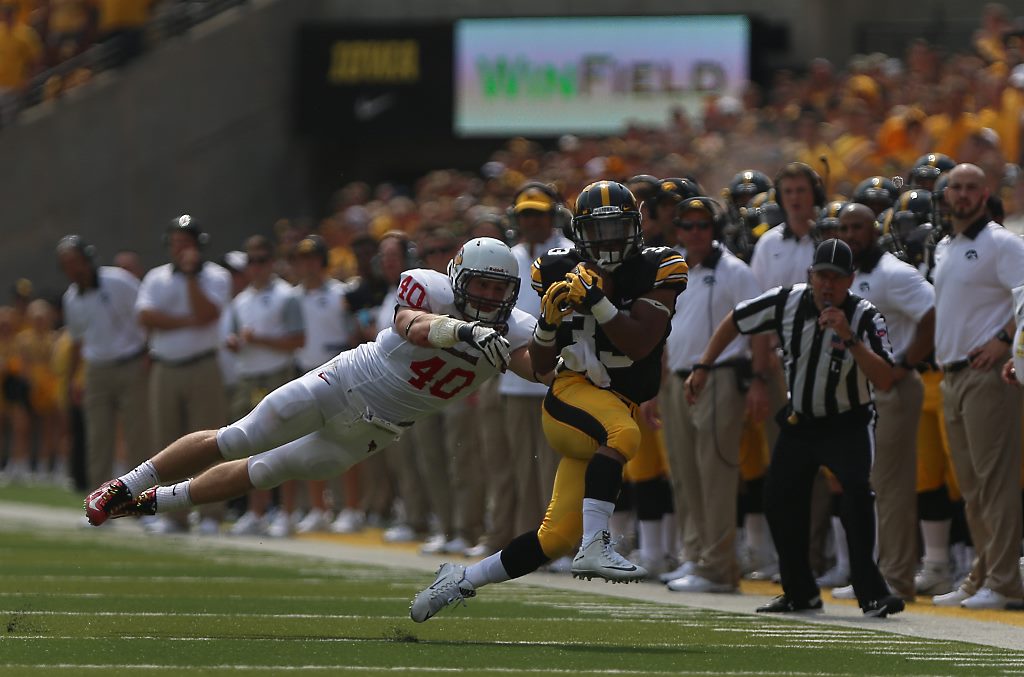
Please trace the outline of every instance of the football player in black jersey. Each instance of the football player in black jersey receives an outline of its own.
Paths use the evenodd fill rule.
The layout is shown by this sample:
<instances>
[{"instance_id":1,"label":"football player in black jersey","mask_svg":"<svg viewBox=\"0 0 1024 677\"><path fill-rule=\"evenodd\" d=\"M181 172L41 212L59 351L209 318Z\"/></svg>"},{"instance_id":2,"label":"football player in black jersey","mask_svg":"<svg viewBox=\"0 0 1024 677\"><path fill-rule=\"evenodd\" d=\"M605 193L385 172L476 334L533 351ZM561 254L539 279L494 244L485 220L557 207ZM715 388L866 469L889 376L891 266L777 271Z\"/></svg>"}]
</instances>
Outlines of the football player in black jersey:
<instances>
[{"instance_id":1,"label":"football player in black jersey","mask_svg":"<svg viewBox=\"0 0 1024 677\"><path fill-rule=\"evenodd\" d=\"M520 577L550 561L579 549L571 566L574 577L626 582L642 579L648 573L613 550L607 526L622 482L623 465L636 454L641 441L639 404L654 397L660 388L662 355L677 297L686 287L688 270L684 258L668 247L643 248L638 203L625 185L601 180L585 187L576 200L572 225L576 249L553 249L534 261L531 273L533 287L542 295L541 314L530 349L538 352L532 364L537 374L556 373L543 405L543 427L550 445L562 456L547 512L540 528L517 537L503 550L467 568L457 564L443 563L433 584L416 596L411 611L412 620L422 622L447 606L474 595L480 586Z\"/></svg>"}]
</instances>

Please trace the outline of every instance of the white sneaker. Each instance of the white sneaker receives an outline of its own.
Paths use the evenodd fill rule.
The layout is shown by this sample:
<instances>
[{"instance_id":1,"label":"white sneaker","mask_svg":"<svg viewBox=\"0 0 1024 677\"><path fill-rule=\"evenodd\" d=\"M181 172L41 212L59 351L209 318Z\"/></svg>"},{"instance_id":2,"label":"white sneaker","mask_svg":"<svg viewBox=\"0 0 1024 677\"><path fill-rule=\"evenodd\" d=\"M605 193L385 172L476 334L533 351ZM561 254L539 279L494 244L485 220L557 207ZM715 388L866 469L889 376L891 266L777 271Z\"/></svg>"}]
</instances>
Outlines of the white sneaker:
<instances>
[{"instance_id":1,"label":"white sneaker","mask_svg":"<svg viewBox=\"0 0 1024 677\"><path fill-rule=\"evenodd\" d=\"M840 587L834 587L831 591L832 597L835 599L852 600L857 599L852 584Z\"/></svg>"},{"instance_id":2,"label":"white sneaker","mask_svg":"<svg viewBox=\"0 0 1024 677\"><path fill-rule=\"evenodd\" d=\"M443 552L449 554L457 554L461 555L469 548L469 544L467 540L461 537L457 537L444 543Z\"/></svg>"},{"instance_id":3,"label":"white sneaker","mask_svg":"<svg viewBox=\"0 0 1024 677\"><path fill-rule=\"evenodd\" d=\"M964 601L972 596L962 589L964 588L958 588L948 593L934 596L932 598L933 605L945 607L959 607L963 601Z\"/></svg>"},{"instance_id":4,"label":"white sneaker","mask_svg":"<svg viewBox=\"0 0 1024 677\"><path fill-rule=\"evenodd\" d=\"M668 582L667 586L669 590L680 592L707 593L733 593L737 591L737 586L724 583L716 583L696 574L692 574Z\"/></svg>"},{"instance_id":5,"label":"white sneaker","mask_svg":"<svg viewBox=\"0 0 1024 677\"><path fill-rule=\"evenodd\" d=\"M449 605L461 603L465 606L465 599L475 596L474 586L465 580L466 567L459 564L443 563L437 572L437 576L433 584L416 595L410 607L410 616L413 621L420 623L430 618Z\"/></svg>"},{"instance_id":6,"label":"white sneaker","mask_svg":"<svg viewBox=\"0 0 1024 677\"><path fill-rule=\"evenodd\" d=\"M147 533L158 535L169 535L187 533L187 528L176 521L171 520L165 517L162 517L149 523L144 527Z\"/></svg>"},{"instance_id":7,"label":"white sneaker","mask_svg":"<svg viewBox=\"0 0 1024 677\"><path fill-rule=\"evenodd\" d=\"M409 525L402 523L390 527L383 532L382 538L385 542L394 543L406 543L418 540L417 535L413 529Z\"/></svg>"},{"instance_id":8,"label":"white sneaker","mask_svg":"<svg viewBox=\"0 0 1024 677\"><path fill-rule=\"evenodd\" d=\"M466 548L462 553L465 557L473 559L481 559L497 552L495 549L485 542L481 542L473 546Z\"/></svg>"},{"instance_id":9,"label":"white sneaker","mask_svg":"<svg viewBox=\"0 0 1024 677\"><path fill-rule=\"evenodd\" d=\"M760 581L777 581L780 574L779 566L776 560L765 564L759 568L747 574L745 578L749 580Z\"/></svg>"},{"instance_id":10,"label":"white sneaker","mask_svg":"<svg viewBox=\"0 0 1024 677\"><path fill-rule=\"evenodd\" d=\"M962 601L959 605L963 608L976 610L981 609L1006 609L1008 604L1021 605L1022 598L1010 598L987 587L983 587L974 595Z\"/></svg>"},{"instance_id":11,"label":"white sneaker","mask_svg":"<svg viewBox=\"0 0 1024 677\"><path fill-rule=\"evenodd\" d=\"M443 534L435 534L426 540L420 549L420 554L438 554L446 552L445 547L448 542L447 537Z\"/></svg>"},{"instance_id":12,"label":"white sneaker","mask_svg":"<svg viewBox=\"0 0 1024 677\"><path fill-rule=\"evenodd\" d=\"M674 570L663 573L659 576L659 580L664 583L665 583L694 574L696 570L696 563L691 561L686 561Z\"/></svg>"},{"instance_id":13,"label":"white sneaker","mask_svg":"<svg viewBox=\"0 0 1024 677\"><path fill-rule=\"evenodd\" d=\"M834 566L816 579L816 584L821 588L828 588L843 587L849 585L850 581L850 574L847 569Z\"/></svg>"},{"instance_id":14,"label":"white sneaker","mask_svg":"<svg viewBox=\"0 0 1024 677\"><path fill-rule=\"evenodd\" d=\"M572 569L572 558L568 556L564 556L548 563L544 568L550 573L561 574L570 573Z\"/></svg>"},{"instance_id":15,"label":"white sneaker","mask_svg":"<svg viewBox=\"0 0 1024 677\"><path fill-rule=\"evenodd\" d=\"M197 533L202 536L215 536L220 534L220 523L215 519L208 517L200 520L197 526Z\"/></svg>"},{"instance_id":16,"label":"white sneaker","mask_svg":"<svg viewBox=\"0 0 1024 677\"><path fill-rule=\"evenodd\" d=\"M288 513L282 510L274 517L267 528L267 535L273 538L287 538L291 536L293 528L291 517Z\"/></svg>"},{"instance_id":17,"label":"white sneaker","mask_svg":"<svg viewBox=\"0 0 1024 677\"><path fill-rule=\"evenodd\" d=\"M583 545L573 560L571 570L574 578L585 578L591 581L595 576L614 583L621 582L627 583L641 580L647 576L647 571L641 567L631 562L614 550L612 546L609 532L603 531L598 533Z\"/></svg>"},{"instance_id":18,"label":"white sneaker","mask_svg":"<svg viewBox=\"0 0 1024 677\"><path fill-rule=\"evenodd\" d=\"M302 519L298 521L294 529L298 533L322 532L327 530L328 526L328 521L326 512L317 508L312 508Z\"/></svg>"},{"instance_id":19,"label":"white sneaker","mask_svg":"<svg viewBox=\"0 0 1024 677\"><path fill-rule=\"evenodd\" d=\"M329 528L332 533L340 533L345 534L356 533L362 530L365 524L365 515L360 511L350 508L346 508L341 511Z\"/></svg>"},{"instance_id":20,"label":"white sneaker","mask_svg":"<svg viewBox=\"0 0 1024 677\"><path fill-rule=\"evenodd\" d=\"M922 568L915 575L914 581L916 593L921 594L940 595L945 594L953 590L953 580L948 563L938 564L924 561Z\"/></svg>"},{"instance_id":21,"label":"white sneaker","mask_svg":"<svg viewBox=\"0 0 1024 677\"><path fill-rule=\"evenodd\" d=\"M236 536L253 536L266 535L266 526L264 518L251 511L246 511L230 529L228 534Z\"/></svg>"}]
</instances>

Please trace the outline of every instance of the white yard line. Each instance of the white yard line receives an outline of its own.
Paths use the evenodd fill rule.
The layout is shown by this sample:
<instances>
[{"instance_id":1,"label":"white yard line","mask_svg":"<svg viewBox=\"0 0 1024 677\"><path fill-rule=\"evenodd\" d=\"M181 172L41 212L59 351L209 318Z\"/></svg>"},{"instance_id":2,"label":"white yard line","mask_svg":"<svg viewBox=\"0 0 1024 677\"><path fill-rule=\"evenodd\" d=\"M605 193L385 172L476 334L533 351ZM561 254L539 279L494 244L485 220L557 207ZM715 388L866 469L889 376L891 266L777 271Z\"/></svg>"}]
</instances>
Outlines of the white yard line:
<instances>
[{"instance_id":1,"label":"white yard line","mask_svg":"<svg viewBox=\"0 0 1024 677\"><path fill-rule=\"evenodd\" d=\"M823 613L766 616L754 613L755 607L768 600L770 596L748 595L681 594L668 592L663 586L655 584L615 585L573 580L566 575L536 573L504 585L524 584L582 595L597 594L625 599L645 601L748 615L759 624L770 620L800 626L825 624L865 631L882 631L911 637L961 641L1014 650L1024 648L1024 627L972 619L966 616L954 618L915 612L912 604L905 612L887 619L864 618L856 607L827 604ZM351 562L380 567L409 569L423 572L425 586L441 560L439 556L426 556L385 547L365 547L308 539L205 538L193 536L175 536L176 542L206 549L212 547L280 555L306 556L335 563ZM47 528L64 531L73 530L83 535L109 533L113 536L133 538L162 538L144 535L137 525L128 520L118 520L98 529L83 527L81 511L0 501L0 528L23 529L27 527ZM596 609L607 608L608 604L582 602L577 608ZM470 604L485 604L490 589L486 588ZM432 622L451 622L459 618L452 614ZM4 542L0 532L0 548ZM103 577L113 581L116 576Z\"/></svg>"}]
</instances>

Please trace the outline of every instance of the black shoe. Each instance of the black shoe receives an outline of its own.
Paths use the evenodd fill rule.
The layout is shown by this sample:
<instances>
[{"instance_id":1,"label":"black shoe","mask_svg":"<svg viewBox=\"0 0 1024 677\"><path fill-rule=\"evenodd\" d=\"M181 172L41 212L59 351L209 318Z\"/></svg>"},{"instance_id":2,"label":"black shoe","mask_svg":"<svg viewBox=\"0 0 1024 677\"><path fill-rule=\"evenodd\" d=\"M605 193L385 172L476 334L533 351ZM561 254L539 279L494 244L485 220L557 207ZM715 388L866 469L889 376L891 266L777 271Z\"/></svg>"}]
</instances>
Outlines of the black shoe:
<instances>
[{"instance_id":1,"label":"black shoe","mask_svg":"<svg viewBox=\"0 0 1024 677\"><path fill-rule=\"evenodd\" d=\"M791 600L783 594L776 597L768 603L757 608L756 611L760 613L786 613L813 610L821 610L823 606L820 596L816 595L808 600L800 601Z\"/></svg>"},{"instance_id":2,"label":"black shoe","mask_svg":"<svg viewBox=\"0 0 1024 677\"><path fill-rule=\"evenodd\" d=\"M905 602L900 598L893 595L889 595L879 599L868 601L863 607L864 616L883 618L891 614L899 613L905 609Z\"/></svg>"}]
</instances>

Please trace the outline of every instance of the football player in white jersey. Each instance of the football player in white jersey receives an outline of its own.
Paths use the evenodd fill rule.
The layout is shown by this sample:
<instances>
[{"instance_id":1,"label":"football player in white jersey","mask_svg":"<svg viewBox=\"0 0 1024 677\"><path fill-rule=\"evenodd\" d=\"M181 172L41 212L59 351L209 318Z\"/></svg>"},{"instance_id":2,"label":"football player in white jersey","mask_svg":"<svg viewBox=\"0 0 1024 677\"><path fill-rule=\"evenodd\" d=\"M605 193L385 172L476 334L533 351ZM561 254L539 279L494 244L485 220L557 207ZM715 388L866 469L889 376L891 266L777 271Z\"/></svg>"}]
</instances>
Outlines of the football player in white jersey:
<instances>
[{"instance_id":1,"label":"football player in white jersey","mask_svg":"<svg viewBox=\"0 0 1024 677\"><path fill-rule=\"evenodd\" d=\"M514 308L520 285L517 262L506 245L492 238L479 238L468 241L450 262L447 275L423 269L406 270L400 282L393 325L382 329L375 341L358 346L272 392L250 414L225 428L189 433L125 475L106 482L89 495L84 504L89 521L97 526L112 518L172 511L239 496L255 488L270 488L290 479L321 479L334 476L397 440L415 421L468 396L488 379L509 368L526 378L535 379L527 348L537 320Z\"/></svg>"}]
</instances>

